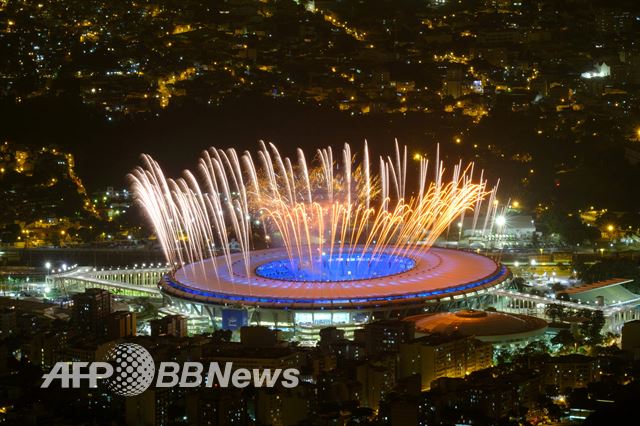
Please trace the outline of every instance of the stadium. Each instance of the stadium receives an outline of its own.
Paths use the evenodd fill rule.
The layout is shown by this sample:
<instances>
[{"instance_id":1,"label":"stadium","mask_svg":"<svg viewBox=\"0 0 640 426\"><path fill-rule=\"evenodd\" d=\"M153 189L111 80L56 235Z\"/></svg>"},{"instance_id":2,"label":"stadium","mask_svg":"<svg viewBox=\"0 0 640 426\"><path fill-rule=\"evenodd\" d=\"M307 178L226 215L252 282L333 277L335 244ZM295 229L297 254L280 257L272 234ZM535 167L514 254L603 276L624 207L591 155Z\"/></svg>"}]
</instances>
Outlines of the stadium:
<instances>
[{"instance_id":1,"label":"stadium","mask_svg":"<svg viewBox=\"0 0 640 426\"><path fill-rule=\"evenodd\" d=\"M508 270L491 259L474 253L440 248L432 248L414 259L414 266L404 271L381 277L355 279L347 281L299 281L261 276L255 272L262 267L285 257L281 250L276 249L253 252L251 256L251 274L246 275L242 266L234 270L235 278L221 274L217 278L200 263L189 264L164 277L160 284L169 305L184 313L206 315L220 328L230 328L242 324L260 324L304 334L315 334L321 328L333 325L348 331L374 319L404 316L447 306L474 306L475 299L507 280L509 276Z\"/></svg>"},{"instance_id":2,"label":"stadium","mask_svg":"<svg viewBox=\"0 0 640 426\"><path fill-rule=\"evenodd\" d=\"M430 310L454 307L476 307L483 295L510 278L508 269L487 257L475 253L434 247L435 242L454 222L463 220L465 214L472 214L475 227L484 199L488 198L483 215L495 218L497 212L496 189L488 190L482 176L474 182L473 166L459 163L452 168L451 180L444 180L444 168L436 153L434 181L427 180L429 160L420 158L414 188L407 181L407 151L396 144L396 158L380 158L379 172L375 174L366 145L359 163L347 143L336 160L331 149L318 150L315 163L306 161L304 153L299 149L297 161L281 156L275 147L263 144L255 162L249 152L241 156L231 149L205 151L199 163L200 178L190 172L175 180L165 178L160 166L148 156L143 157L146 164L132 173L134 193L151 220L168 262L176 266L159 283L167 308L193 317L206 318L214 328L235 329L246 324L264 325L292 333L302 340L316 336L319 329L329 326L341 327L350 335L353 330L374 319L408 316ZM256 239L267 248L256 248Z\"/></svg>"}]
</instances>

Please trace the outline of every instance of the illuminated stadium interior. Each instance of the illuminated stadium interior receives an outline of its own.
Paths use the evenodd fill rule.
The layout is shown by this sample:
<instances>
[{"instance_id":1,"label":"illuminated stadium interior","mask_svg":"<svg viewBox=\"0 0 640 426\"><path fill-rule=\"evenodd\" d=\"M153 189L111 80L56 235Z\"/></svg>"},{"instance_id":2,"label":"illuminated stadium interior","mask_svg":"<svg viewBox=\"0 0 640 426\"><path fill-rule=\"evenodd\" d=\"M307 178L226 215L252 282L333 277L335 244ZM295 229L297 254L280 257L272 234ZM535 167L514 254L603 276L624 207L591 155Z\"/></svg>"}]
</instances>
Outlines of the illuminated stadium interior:
<instances>
[{"instance_id":1,"label":"illuminated stadium interior","mask_svg":"<svg viewBox=\"0 0 640 426\"><path fill-rule=\"evenodd\" d=\"M325 253L320 259L309 260L308 258L302 258L290 260L286 259L268 262L257 267L255 271L258 276L275 280L309 282L329 282L352 281L386 277L410 270L415 266L415 261L406 257L384 253L378 254L357 252L351 255L334 254L330 255Z\"/></svg>"}]
</instances>

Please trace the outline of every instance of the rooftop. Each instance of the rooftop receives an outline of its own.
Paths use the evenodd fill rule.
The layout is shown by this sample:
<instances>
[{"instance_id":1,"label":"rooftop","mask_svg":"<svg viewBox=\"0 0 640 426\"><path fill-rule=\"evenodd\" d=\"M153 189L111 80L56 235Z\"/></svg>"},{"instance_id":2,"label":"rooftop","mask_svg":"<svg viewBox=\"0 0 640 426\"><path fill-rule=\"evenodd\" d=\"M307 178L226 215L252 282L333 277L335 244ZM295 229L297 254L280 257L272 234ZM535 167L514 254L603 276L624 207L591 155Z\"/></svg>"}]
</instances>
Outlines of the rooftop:
<instances>
[{"instance_id":1,"label":"rooftop","mask_svg":"<svg viewBox=\"0 0 640 426\"><path fill-rule=\"evenodd\" d=\"M602 297L604 305L622 304L640 300L640 295L634 293L621 285L633 281L624 279L612 279L610 280L602 281L578 287L574 287L566 292L571 299L577 299L582 303L597 304L599 297Z\"/></svg>"},{"instance_id":2,"label":"rooftop","mask_svg":"<svg viewBox=\"0 0 640 426\"><path fill-rule=\"evenodd\" d=\"M491 312L476 310L463 310L455 312L449 312L414 316L406 319L415 323L417 333L434 333L451 334L456 333L466 336L500 336L546 330L547 325L546 321L535 317L499 312Z\"/></svg>"},{"instance_id":3,"label":"rooftop","mask_svg":"<svg viewBox=\"0 0 640 426\"><path fill-rule=\"evenodd\" d=\"M186 298L211 303L237 303L258 305L264 307L316 308L329 306L336 307L354 307L370 305L420 304L429 299L444 299L482 290L499 284L509 276L509 271L490 258L469 252L432 247L428 252L416 255L413 269L389 277L336 282L305 282L270 279L251 273L247 275L238 254L233 255L233 275L229 274L222 265L217 270L217 276L210 263L225 261L221 256L187 265L177 270L174 276L168 276L161 283L163 291ZM253 271L262 264L287 257L286 252L282 249L251 251L250 268Z\"/></svg>"},{"instance_id":4,"label":"rooftop","mask_svg":"<svg viewBox=\"0 0 640 426\"><path fill-rule=\"evenodd\" d=\"M614 278L605 280L573 287L563 292L572 295L609 287L616 286L634 281L631 279Z\"/></svg>"}]
</instances>

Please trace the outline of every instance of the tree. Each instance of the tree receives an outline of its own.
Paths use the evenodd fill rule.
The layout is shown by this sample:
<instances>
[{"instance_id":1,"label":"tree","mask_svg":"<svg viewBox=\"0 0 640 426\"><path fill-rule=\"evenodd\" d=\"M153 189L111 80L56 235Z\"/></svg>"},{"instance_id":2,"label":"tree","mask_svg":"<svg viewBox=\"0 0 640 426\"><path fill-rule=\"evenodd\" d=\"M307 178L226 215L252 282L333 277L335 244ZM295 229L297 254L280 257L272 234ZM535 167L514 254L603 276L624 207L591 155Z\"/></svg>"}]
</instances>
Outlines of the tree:
<instances>
[{"instance_id":1,"label":"tree","mask_svg":"<svg viewBox=\"0 0 640 426\"><path fill-rule=\"evenodd\" d=\"M595 227L588 226L582 223L579 216L567 214L558 210L550 210L545 212L539 217L539 222L546 235L554 234L559 234L563 240L569 244L574 245L587 241L593 243L600 239L600 231Z\"/></svg>"},{"instance_id":2,"label":"tree","mask_svg":"<svg viewBox=\"0 0 640 426\"><path fill-rule=\"evenodd\" d=\"M557 405L553 401L548 395L539 395L536 400L536 405L545 411L549 417L553 420L557 420L563 415L563 410Z\"/></svg>"},{"instance_id":3,"label":"tree","mask_svg":"<svg viewBox=\"0 0 640 426\"><path fill-rule=\"evenodd\" d=\"M543 354L548 353L549 349L545 342L540 340L538 340L530 343L523 349L522 353L529 356L539 354Z\"/></svg>"},{"instance_id":4,"label":"tree","mask_svg":"<svg viewBox=\"0 0 640 426\"><path fill-rule=\"evenodd\" d=\"M534 248L538 248L540 245L540 240L539 236L537 232L533 232L531 238L531 243Z\"/></svg>"},{"instance_id":5,"label":"tree","mask_svg":"<svg viewBox=\"0 0 640 426\"><path fill-rule=\"evenodd\" d=\"M78 238L83 242L90 242L94 241L96 236L96 232L92 229L88 227L80 227L77 232L78 234Z\"/></svg>"},{"instance_id":6,"label":"tree","mask_svg":"<svg viewBox=\"0 0 640 426\"><path fill-rule=\"evenodd\" d=\"M545 292L539 289L534 288L530 288L528 292L529 294L538 296L543 297L545 296Z\"/></svg>"},{"instance_id":7,"label":"tree","mask_svg":"<svg viewBox=\"0 0 640 426\"><path fill-rule=\"evenodd\" d=\"M12 223L4 226L0 232L0 242L12 244L16 242L21 233L21 227L17 224Z\"/></svg>"},{"instance_id":8,"label":"tree","mask_svg":"<svg viewBox=\"0 0 640 426\"><path fill-rule=\"evenodd\" d=\"M611 344L612 347L617 347L615 343L616 340L620 338L620 335L609 331L603 335L603 339L606 344Z\"/></svg>"},{"instance_id":9,"label":"tree","mask_svg":"<svg viewBox=\"0 0 640 426\"><path fill-rule=\"evenodd\" d=\"M496 354L496 359L497 365L501 365L510 363L512 360L512 355L510 351L506 350L502 349L504 350L498 350Z\"/></svg>"},{"instance_id":10,"label":"tree","mask_svg":"<svg viewBox=\"0 0 640 426\"><path fill-rule=\"evenodd\" d=\"M551 339L551 343L555 345L560 345L566 349L571 347L577 342L571 331L567 329L563 329L555 336Z\"/></svg>"},{"instance_id":11,"label":"tree","mask_svg":"<svg viewBox=\"0 0 640 426\"><path fill-rule=\"evenodd\" d=\"M527 287L528 287L524 278L520 277L516 277L511 281L511 285L516 288L517 292L524 292Z\"/></svg>"},{"instance_id":12,"label":"tree","mask_svg":"<svg viewBox=\"0 0 640 426\"><path fill-rule=\"evenodd\" d=\"M551 318L551 322L556 322L556 319L560 319L565 316L564 315L564 306L557 304L548 304L545 308L545 315L546 315Z\"/></svg>"},{"instance_id":13,"label":"tree","mask_svg":"<svg viewBox=\"0 0 640 426\"><path fill-rule=\"evenodd\" d=\"M605 323L605 320L603 312L599 310L591 311L588 315L588 320L581 325L580 330L582 334L591 345L596 345L602 343L603 339L601 332L603 327Z\"/></svg>"}]
</instances>

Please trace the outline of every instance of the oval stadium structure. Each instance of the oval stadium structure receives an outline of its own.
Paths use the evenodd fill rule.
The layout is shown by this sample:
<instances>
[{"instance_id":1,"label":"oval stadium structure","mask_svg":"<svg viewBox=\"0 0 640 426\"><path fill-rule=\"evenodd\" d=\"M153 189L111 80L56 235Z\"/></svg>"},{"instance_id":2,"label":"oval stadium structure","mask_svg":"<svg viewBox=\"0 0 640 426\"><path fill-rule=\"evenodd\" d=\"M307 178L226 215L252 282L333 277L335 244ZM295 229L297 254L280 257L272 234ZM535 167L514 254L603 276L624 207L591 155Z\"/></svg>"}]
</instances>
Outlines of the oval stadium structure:
<instances>
[{"instance_id":1,"label":"oval stadium structure","mask_svg":"<svg viewBox=\"0 0 640 426\"><path fill-rule=\"evenodd\" d=\"M360 255L354 258L332 256L324 263L321 271L300 276L293 272L301 270L295 266L288 267L289 260L284 249L269 249L250 252L250 266L246 268L240 253L231 256L232 274L226 268L213 266L212 262L226 262L223 256L185 265L168 274L159 283L168 304L176 311L193 316L208 317L217 328L233 328L245 324L258 324L293 332L301 338L316 336L319 329L329 326L341 327L348 333L374 319L411 315L443 307L474 307L489 290L504 283L510 276L508 269L490 258L469 252L435 247L409 258L394 256L376 256L376 264L367 263L367 258Z\"/></svg>"}]
</instances>

